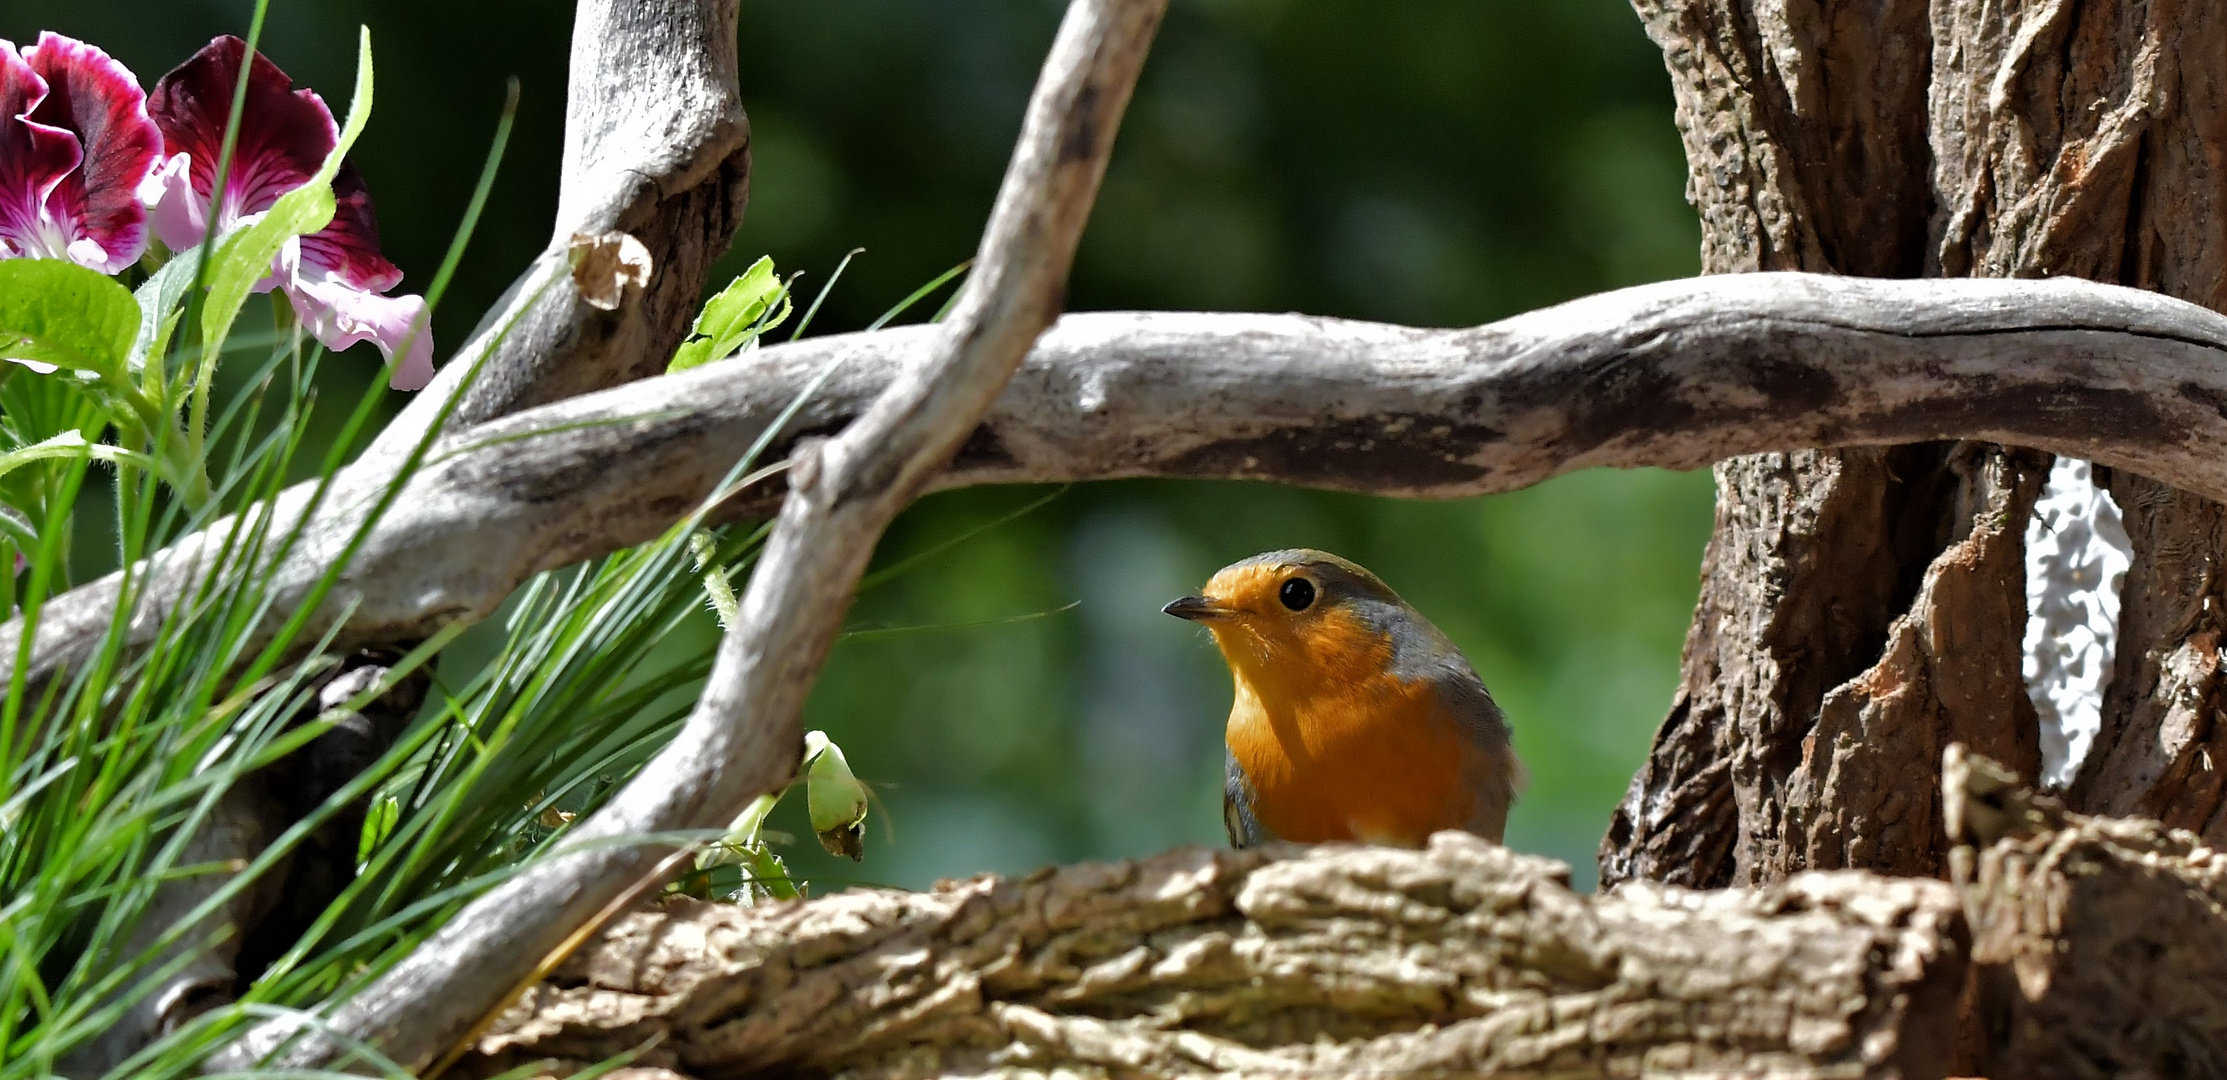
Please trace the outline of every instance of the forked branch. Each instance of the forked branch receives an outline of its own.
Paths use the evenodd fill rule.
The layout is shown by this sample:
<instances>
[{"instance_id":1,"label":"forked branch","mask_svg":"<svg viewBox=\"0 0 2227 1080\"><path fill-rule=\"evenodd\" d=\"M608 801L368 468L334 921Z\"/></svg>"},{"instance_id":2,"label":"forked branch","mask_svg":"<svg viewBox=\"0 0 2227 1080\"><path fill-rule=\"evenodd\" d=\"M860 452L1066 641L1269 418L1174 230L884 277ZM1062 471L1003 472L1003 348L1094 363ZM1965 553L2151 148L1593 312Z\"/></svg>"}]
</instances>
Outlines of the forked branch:
<instances>
[{"instance_id":1,"label":"forked branch","mask_svg":"<svg viewBox=\"0 0 2227 1080\"><path fill-rule=\"evenodd\" d=\"M800 711L874 547L887 523L909 503L973 430L1060 306L1075 246L1086 222L1120 119L1167 0L1074 0L1052 46L970 279L950 319L932 332L922 361L896 377L839 436L795 451L791 491L698 704L675 740L572 836L583 849L537 864L471 904L401 963L334 1010L325 1029L307 1033L291 1020L255 1030L219 1062L219 1068L249 1065L294 1039L278 1058L295 1068L323 1065L344 1057L348 1041L367 1042L406 1067L419 1070L504 1000L581 926L664 864L670 845L627 840L722 826L756 796L785 785L801 758Z\"/></svg>"}]
</instances>

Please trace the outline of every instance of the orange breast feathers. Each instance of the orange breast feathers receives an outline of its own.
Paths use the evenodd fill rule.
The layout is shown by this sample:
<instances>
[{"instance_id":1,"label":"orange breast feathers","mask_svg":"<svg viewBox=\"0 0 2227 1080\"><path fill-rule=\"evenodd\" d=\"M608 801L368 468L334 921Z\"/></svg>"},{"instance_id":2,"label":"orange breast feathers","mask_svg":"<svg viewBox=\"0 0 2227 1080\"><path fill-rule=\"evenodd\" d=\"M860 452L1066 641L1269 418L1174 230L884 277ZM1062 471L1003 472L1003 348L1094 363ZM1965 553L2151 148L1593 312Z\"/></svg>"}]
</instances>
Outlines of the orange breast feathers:
<instances>
[{"instance_id":1,"label":"orange breast feathers","mask_svg":"<svg viewBox=\"0 0 2227 1080\"><path fill-rule=\"evenodd\" d=\"M1402 679L1390 673L1392 644L1349 612L1326 611L1304 633L1271 649L1224 647L1235 683L1235 699L1226 730L1227 746L1252 787L1254 813L1264 828L1282 839L1299 842L1360 841L1418 847L1436 830L1467 828L1477 812L1468 778L1477 774L1473 756L1481 752L1448 709L1436 687L1424 679Z\"/></svg>"},{"instance_id":2,"label":"orange breast feathers","mask_svg":"<svg viewBox=\"0 0 2227 1080\"><path fill-rule=\"evenodd\" d=\"M1453 643L1365 568L1322 551L1294 549L1263 554L1222 569L1197 596L1178 598L1165 611L1209 628L1232 673L1235 692L1226 730L1225 823L1236 846L1276 839L1299 842L1354 841L1419 846L1436 830L1464 829L1498 842L1521 776L1504 716Z\"/></svg>"}]
</instances>

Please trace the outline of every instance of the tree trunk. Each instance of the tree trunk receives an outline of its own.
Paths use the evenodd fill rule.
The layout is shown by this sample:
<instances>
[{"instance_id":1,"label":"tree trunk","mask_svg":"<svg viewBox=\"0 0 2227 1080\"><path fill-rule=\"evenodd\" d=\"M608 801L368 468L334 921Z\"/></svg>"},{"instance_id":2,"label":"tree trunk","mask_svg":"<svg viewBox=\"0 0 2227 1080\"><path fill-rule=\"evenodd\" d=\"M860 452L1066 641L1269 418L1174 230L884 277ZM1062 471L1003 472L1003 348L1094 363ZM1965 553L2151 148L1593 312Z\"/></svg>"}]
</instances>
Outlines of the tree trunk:
<instances>
[{"instance_id":1,"label":"tree trunk","mask_svg":"<svg viewBox=\"0 0 2227 1080\"><path fill-rule=\"evenodd\" d=\"M2220 198L2227 144L2227 51L2180 46L2227 37L2227 11L2191 1L1634 0L1672 75L1709 273L1791 268L1875 276L2079 276L2158 290L2218 309L2227 298L2227 209ZM1936 877L1947 870L1937 780L1941 747L1959 739L2031 777L2039 770L2038 722L2022 687L2023 527L2049 455L1979 444L1745 457L1717 467L1719 506L1676 702L1600 849L1605 884L1640 878L1703 886L1774 882L1798 870L1848 867ZM2212 566L2227 554L2227 515L2219 504L2123 472L2108 478L2136 548L2123 601L2115 676L2098 738L2067 797L2076 810L2157 815L2213 836L2227 783L2227 758L2211 752L2220 634L2227 624Z\"/></svg>"}]
</instances>

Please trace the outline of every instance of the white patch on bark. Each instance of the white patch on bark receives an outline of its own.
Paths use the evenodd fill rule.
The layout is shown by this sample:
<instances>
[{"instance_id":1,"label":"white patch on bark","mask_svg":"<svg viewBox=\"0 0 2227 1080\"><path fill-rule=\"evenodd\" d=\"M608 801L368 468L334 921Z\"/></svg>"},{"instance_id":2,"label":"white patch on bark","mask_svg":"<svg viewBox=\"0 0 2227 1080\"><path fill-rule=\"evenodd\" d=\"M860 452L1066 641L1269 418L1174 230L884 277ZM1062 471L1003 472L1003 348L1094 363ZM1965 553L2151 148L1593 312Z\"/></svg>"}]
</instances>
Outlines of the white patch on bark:
<instances>
[{"instance_id":1,"label":"white patch on bark","mask_svg":"<svg viewBox=\"0 0 2227 1080\"><path fill-rule=\"evenodd\" d=\"M2131 547L2116 501L2094 483L2090 462L2059 456L2027 525L2025 549L2027 611L2023 672L2029 695L2039 716L2044 785L2057 789L2069 785L2099 728L2103 697L2111 679L2123 582L2131 557Z\"/></svg>"}]
</instances>

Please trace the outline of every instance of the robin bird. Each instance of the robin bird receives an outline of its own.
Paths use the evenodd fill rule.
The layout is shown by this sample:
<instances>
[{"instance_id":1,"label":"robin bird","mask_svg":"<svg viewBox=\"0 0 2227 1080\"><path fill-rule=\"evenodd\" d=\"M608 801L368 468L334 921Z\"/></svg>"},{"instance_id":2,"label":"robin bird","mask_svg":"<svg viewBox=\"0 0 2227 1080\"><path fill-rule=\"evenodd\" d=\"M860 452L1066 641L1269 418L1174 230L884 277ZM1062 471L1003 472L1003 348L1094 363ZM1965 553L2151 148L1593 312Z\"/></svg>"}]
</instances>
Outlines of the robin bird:
<instances>
[{"instance_id":1,"label":"robin bird","mask_svg":"<svg viewBox=\"0 0 2227 1080\"><path fill-rule=\"evenodd\" d=\"M1511 802L1525 778L1512 748L1508 723L1473 669L1448 638L1367 569L1320 550L1293 549L1259 554L1218 571L1200 595L1177 598L1163 611L1209 628L1231 671L1236 691L1226 730L1224 820L1232 846L1243 848L1274 840L1302 842L1353 841L1419 848L1435 830L1462 829L1499 843Z\"/></svg>"}]
</instances>

